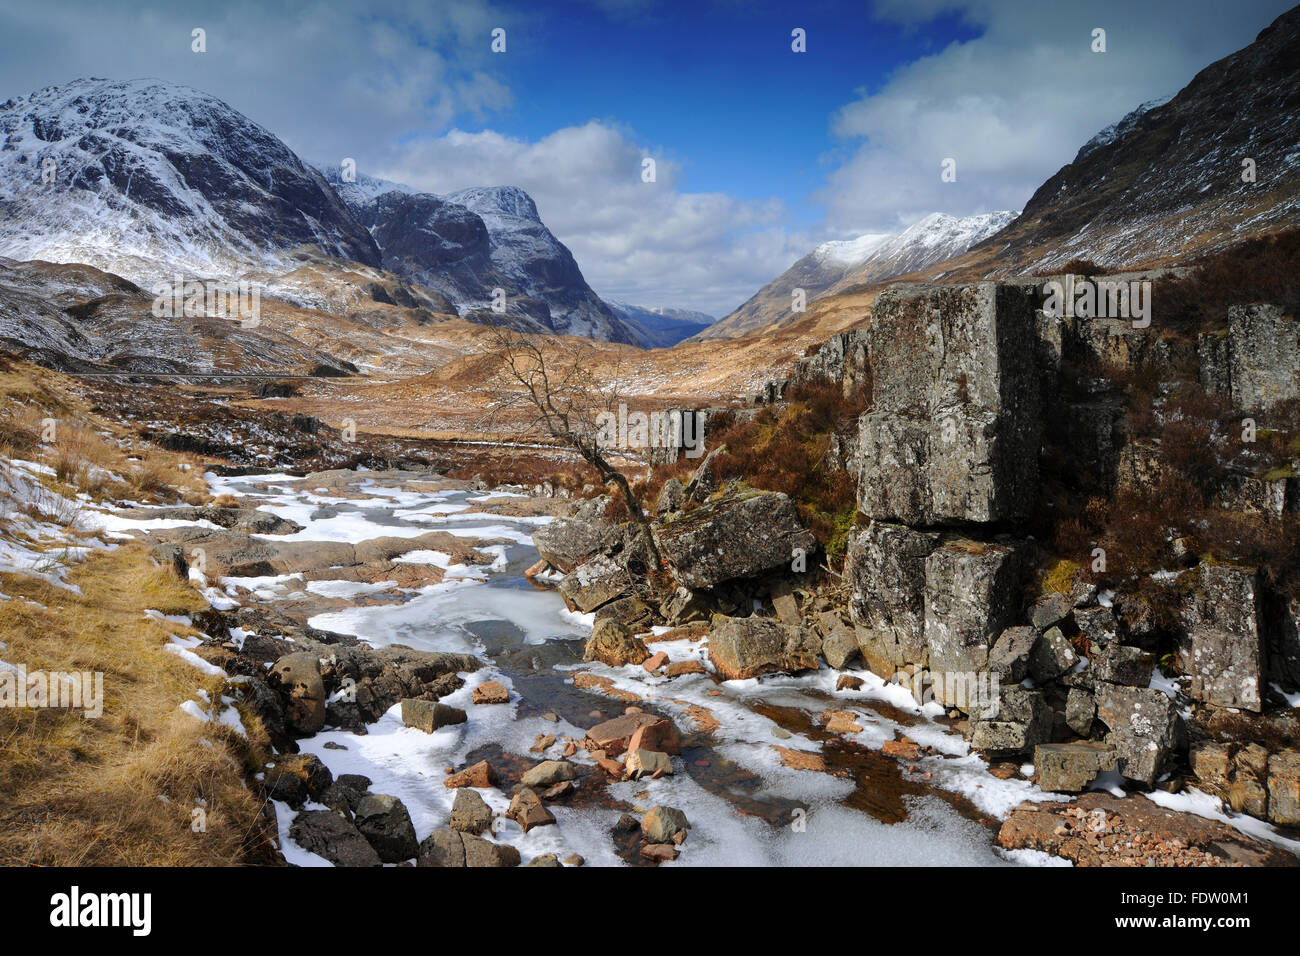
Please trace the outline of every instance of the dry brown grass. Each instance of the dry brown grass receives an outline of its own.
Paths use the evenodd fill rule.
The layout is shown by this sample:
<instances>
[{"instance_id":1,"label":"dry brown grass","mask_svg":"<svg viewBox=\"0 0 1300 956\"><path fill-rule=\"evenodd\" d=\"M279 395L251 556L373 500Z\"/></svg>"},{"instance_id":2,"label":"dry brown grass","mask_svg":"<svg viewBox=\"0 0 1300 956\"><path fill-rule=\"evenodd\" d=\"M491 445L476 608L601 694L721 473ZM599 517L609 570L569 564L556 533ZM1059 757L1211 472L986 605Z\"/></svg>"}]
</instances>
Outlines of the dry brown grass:
<instances>
[{"instance_id":1,"label":"dry brown grass","mask_svg":"<svg viewBox=\"0 0 1300 956\"><path fill-rule=\"evenodd\" d=\"M12 599L0 603L0 632L6 645L2 658L29 671L102 672L105 696L102 716L88 720L80 711L43 708L0 708L0 861L44 865L223 865L260 858L264 839L256 822L260 801L242 784L244 767L264 758L267 740L260 724L249 714L242 715L249 739L224 726L195 720L177 708L201 689L216 699L222 683L162 649L171 634L187 633L180 625L160 623L142 613L146 607L174 615L200 610L206 603L164 568L156 567L141 546L133 545L95 555L68 576L83 591L80 595L25 576L0 575L0 586ZM191 829L193 808L205 808L206 833Z\"/></svg>"}]
</instances>

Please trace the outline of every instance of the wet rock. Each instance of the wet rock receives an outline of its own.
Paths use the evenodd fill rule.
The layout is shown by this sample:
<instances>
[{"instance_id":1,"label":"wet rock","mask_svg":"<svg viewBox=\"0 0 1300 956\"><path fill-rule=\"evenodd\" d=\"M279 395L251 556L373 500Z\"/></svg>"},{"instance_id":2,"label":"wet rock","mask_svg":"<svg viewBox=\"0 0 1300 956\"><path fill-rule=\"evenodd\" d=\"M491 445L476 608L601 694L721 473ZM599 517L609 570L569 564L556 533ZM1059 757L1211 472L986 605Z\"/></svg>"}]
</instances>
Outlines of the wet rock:
<instances>
[{"instance_id":1,"label":"wet rock","mask_svg":"<svg viewBox=\"0 0 1300 956\"><path fill-rule=\"evenodd\" d=\"M915 525L932 525L949 521L994 522L1030 514L1038 487L1037 462L1041 427L1034 294L1030 288L986 282L959 286L894 285L879 294L872 308L873 408L860 419L858 507L865 515Z\"/></svg>"},{"instance_id":2,"label":"wet rock","mask_svg":"<svg viewBox=\"0 0 1300 956\"><path fill-rule=\"evenodd\" d=\"M836 687L836 691L851 690L858 690L863 686L864 682L861 678L847 674L842 674L837 681Z\"/></svg>"},{"instance_id":3,"label":"wet rock","mask_svg":"<svg viewBox=\"0 0 1300 956\"><path fill-rule=\"evenodd\" d=\"M1198 570L1198 585L1183 608L1182 618L1187 634L1179 643L1178 670L1192 677L1190 693L1197 700L1219 707L1234 707L1258 712L1262 709L1263 647L1259 626L1258 577L1252 570L1223 565L1202 565Z\"/></svg>"},{"instance_id":4,"label":"wet rock","mask_svg":"<svg viewBox=\"0 0 1300 956\"><path fill-rule=\"evenodd\" d=\"M556 819L544 805L536 793L528 787L521 787L513 796L506 815L517 822L526 832L537 826L553 825Z\"/></svg>"},{"instance_id":5,"label":"wet rock","mask_svg":"<svg viewBox=\"0 0 1300 956\"><path fill-rule=\"evenodd\" d=\"M379 867L382 862L377 852L355 826L341 815L329 810L315 810L299 813L290 825L289 837L302 848L318 855L341 867Z\"/></svg>"},{"instance_id":6,"label":"wet rock","mask_svg":"<svg viewBox=\"0 0 1300 956\"><path fill-rule=\"evenodd\" d=\"M548 787L562 781L570 781L576 779L578 775L576 766L568 761L564 760L546 760L532 767L521 776L520 783L529 788L539 788Z\"/></svg>"},{"instance_id":7,"label":"wet rock","mask_svg":"<svg viewBox=\"0 0 1300 956\"><path fill-rule=\"evenodd\" d=\"M481 705L504 704L509 702L509 692L504 685L496 681L487 681L475 687L472 693L473 703Z\"/></svg>"},{"instance_id":8,"label":"wet rock","mask_svg":"<svg viewBox=\"0 0 1300 956\"><path fill-rule=\"evenodd\" d=\"M1176 708L1171 700L1159 691L1098 682L1096 686L1097 717L1110 731L1107 740L1114 747L1118 760L1117 769L1126 777L1149 788L1169 767L1184 731Z\"/></svg>"},{"instance_id":9,"label":"wet rock","mask_svg":"<svg viewBox=\"0 0 1300 956\"><path fill-rule=\"evenodd\" d=\"M328 768L314 754L277 754L274 766L265 770L264 785L270 798L284 801L297 810L309 799L319 799L333 783L333 777Z\"/></svg>"},{"instance_id":10,"label":"wet rock","mask_svg":"<svg viewBox=\"0 0 1300 956\"><path fill-rule=\"evenodd\" d=\"M324 682L321 675L318 656L311 653L295 653L280 657L267 675L267 685L278 693L282 701L287 725L298 736L310 736L319 731L325 724L326 710L325 706L326 694Z\"/></svg>"},{"instance_id":11,"label":"wet rock","mask_svg":"<svg viewBox=\"0 0 1300 956\"><path fill-rule=\"evenodd\" d=\"M990 673L998 674L1001 684L1015 684L1023 680L1029 673L1031 654L1039 640L1039 634L1033 627L1019 626L1005 629L994 645L989 654L988 669Z\"/></svg>"},{"instance_id":12,"label":"wet rock","mask_svg":"<svg viewBox=\"0 0 1300 956\"><path fill-rule=\"evenodd\" d=\"M588 751L602 751L610 757L616 756L628 749L632 740L642 728L656 726L656 730L637 738L638 746L662 750L666 752L680 752L680 742L677 738L677 732L671 721L654 714L639 711L624 714L601 723L587 732L585 744Z\"/></svg>"},{"instance_id":13,"label":"wet rock","mask_svg":"<svg viewBox=\"0 0 1300 956\"><path fill-rule=\"evenodd\" d=\"M453 830L478 835L489 829L493 818L493 813L476 790L466 788L458 789L452 808L449 825Z\"/></svg>"},{"instance_id":14,"label":"wet rock","mask_svg":"<svg viewBox=\"0 0 1300 956\"><path fill-rule=\"evenodd\" d=\"M1053 626L1043 633L1034 646L1029 663L1029 673L1036 684L1045 684L1069 671L1078 663L1079 658L1073 647L1058 627Z\"/></svg>"},{"instance_id":15,"label":"wet rock","mask_svg":"<svg viewBox=\"0 0 1300 956\"><path fill-rule=\"evenodd\" d=\"M416 857L418 850L416 835L409 813L400 800L390 795L371 794L364 797L357 803L354 813L354 822L359 832L369 841L383 862L396 863Z\"/></svg>"},{"instance_id":16,"label":"wet rock","mask_svg":"<svg viewBox=\"0 0 1300 956\"><path fill-rule=\"evenodd\" d=\"M850 587L850 610L863 658L869 668L879 676L889 678L900 668L910 665L925 666L928 662L924 628L925 602L925 561L941 539L937 533L915 531L902 525L874 520L865 530L851 537L846 554L844 576Z\"/></svg>"},{"instance_id":17,"label":"wet rock","mask_svg":"<svg viewBox=\"0 0 1300 956\"><path fill-rule=\"evenodd\" d=\"M598 661L612 667L641 664L651 655L642 640L633 635L626 626L612 620L605 620L597 623L584 649L583 660L588 661Z\"/></svg>"},{"instance_id":18,"label":"wet rock","mask_svg":"<svg viewBox=\"0 0 1300 956\"><path fill-rule=\"evenodd\" d=\"M820 642L810 630L781 624L771 619L723 617L718 616L710 636L708 646L709 659L717 673L725 680L741 680L775 672L793 673L804 670L817 670Z\"/></svg>"},{"instance_id":19,"label":"wet rock","mask_svg":"<svg viewBox=\"0 0 1300 956\"><path fill-rule=\"evenodd\" d=\"M733 578L751 576L774 568L791 565L798 554L810 555L816 548L816 536L802 524L792 501L782 493L740 493L726 496L669 520L657 522L653 529L657 545L677 581L688 588L709 588Z\"/></svg>"},{"instance_id":20,"label":"wet rock","mask_svg":"<svg viewBox=\"0 0 1300 956\"><path fill-rule=\"evenodd\" d=\"M642 666L647 672L652 674L664 667L668 662L668 655L661 651L656 653L643 662Z\"/></svg>"},{"instance_id":21,"label":"wet rock","mask_svg":"<svg viewBox=\"0 0 1300 956\"><path fill-rule=\"evenodd\" d=\"M647 813L640 824L642 835L648 844L668 844L673 842L676 835L687 830L690 826L686 816L681 810L666 806L656 806Z\"/></svg>"},{"instance_id":22,"label":"wet rock","mask_svg":"<svg viewBox=\"0 0 1300 956\"><path fill-rule=\"evenodd\" d=\"M524 867L538 867L561 868L563 865L555 854L551 853L547 853L534 858Z\"/></svg>"},{"instance_id":23,"label":"wet rock","mask_svg":"<svg viewBox=\"0 0 1300 956\"><path fill-rule=\"evenodd\" d=\"M665 675L670 678L690 674L702 674L707 672L702 663L697 660L687 660L669 663L665 670Z\"/></svg>"},{"instance_id":24,"label":"wet rock","mask_svg":"<svg viewBox=\"0 0 1300 956\"><path fill-rule=\"evenodd\" d=\"M973 749L1005 755L1027 753L1039 744L1050 741L1053 721L1051 711L1041 692L1016 686L999 688L999 701L995 712L988 717L971 720L971 741Z\"/></svg>"},{"instance_id":25,"label":"wet rock","mask_svg":"<svg viewBox=\"0 0 1300 956\"><path fill-rule=\"evenodd\" d=\"M492 842L478 836L449 829L436 830L420 844L417 865L421 867L514 867L520 865L521 858L518 850L512 846Z\"/></svg>"},{"instance_id":26,"label":"wet rock","mask_svg":"<svg viewBox=\"0 0 1300 956\"><path fill-rule=\"evenodd\" d=\"M468 717L463 710L433 701L413 699L402 699L401 704L401 718L405 725L430 733L442 727L465 723Z\"/></svg>"},{"instance_id":27,"label":"wet rock","mask_svg":"<svg viewBox=\"0 0 1300 956\"><path fill-rule=\"evenodd\" d=\"M1022 562L1019 546L1010 544L977 542L959 538L945 543L926 558L925 617L925 635L929 653L929 670L942 673L987 672L989 652L1002 631L1013 623L1019 611ZM948 694L946 680L937 700L946 706L958 705Z\"/></svg>"},{"instance_id":28,"label":"wet rock","mask_svg":"<svg viewBox=\"0 0 1300 956\"><path fill-rule=\"evenodd\" d=\"M1093 742L1079 742L1058 744L1038 744L1034 750L1034 764L1038 784L1042 789L1057 792L1078 793L1084 791L1100 772L1115 770L1116 756L1112 748L1107 745Z\"/></svg>"}]
</instances>

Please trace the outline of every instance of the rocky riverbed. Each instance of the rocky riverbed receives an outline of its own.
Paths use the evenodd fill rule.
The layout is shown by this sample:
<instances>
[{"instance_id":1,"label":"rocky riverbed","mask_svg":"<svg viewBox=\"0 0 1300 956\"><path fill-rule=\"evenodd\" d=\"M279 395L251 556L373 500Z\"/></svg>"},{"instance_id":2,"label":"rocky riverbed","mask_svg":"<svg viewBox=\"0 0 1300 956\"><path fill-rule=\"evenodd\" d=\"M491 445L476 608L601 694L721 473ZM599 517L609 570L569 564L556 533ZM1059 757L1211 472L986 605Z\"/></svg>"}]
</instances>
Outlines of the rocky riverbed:
<instances>
[{"instance_id":1,"label":"rocky riverbed","mask_svg":"<svg viewBox=\"0 0 1300 956\"><path fill-rule=\"evenodd\" d=\"M555 585L558 573L540 572L533 532L582 504L420 473L335 471L308 475L208 476L223 509L134 509L115 520L124 531L147 534L157 553L204 590L215 611L195 623L209 638L192 649L197 666L219 667L231 678L221 703L191 701L195 719L259 718L280 751L256 776L274 810L279 849L289 864L570 865L1062 864L1130 861L1179 832L1187 854L1228 862L1291 862L1296 845L1259 822L1252 837L1224 820L1218 808L1185 795L1110 797L1101 817L1056 817L1073 799L1038 789L1029 763L987 763L938 703L917 704L909 690L849 664L834 670L816 657L799 672L724 680L709 642L724 639L705 623L626 628L649 655L638 663L603 663L587 649L598 615L571 610ZM1185 809L1203 813L1196 826L1184 826Z\"/></svg>"}]
</instances>

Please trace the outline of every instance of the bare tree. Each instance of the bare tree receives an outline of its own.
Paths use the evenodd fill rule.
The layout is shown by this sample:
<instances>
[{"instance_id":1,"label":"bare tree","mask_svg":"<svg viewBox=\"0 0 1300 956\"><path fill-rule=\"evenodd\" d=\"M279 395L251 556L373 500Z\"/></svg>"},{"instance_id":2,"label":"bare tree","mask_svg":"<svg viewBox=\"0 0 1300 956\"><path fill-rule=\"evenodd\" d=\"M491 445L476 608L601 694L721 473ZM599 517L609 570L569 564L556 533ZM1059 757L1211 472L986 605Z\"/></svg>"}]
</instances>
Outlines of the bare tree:
<instances>
[{"instance_id":1,"label":"bare tree","mask_svg":"<svg viewBox=\"0 0 1300 956\"><path fill-rule=\"evenodd\" d=\"M495 427L509 426L512 411L518 413L524 427L542 432L576 451L581 458L595 469L603 485L616 487L647 548L653 566L648 569L652 575L660 571L660 556L648 521L625 474L610 461L610 451L603 443L603 423L609 422L623 400L617 366L604 379L594 374L597 356L595 349L574 339L523 333L499 325L490 327L491 354L512 388L492 405L487 420Z\"/></svg>"}]
</instances>

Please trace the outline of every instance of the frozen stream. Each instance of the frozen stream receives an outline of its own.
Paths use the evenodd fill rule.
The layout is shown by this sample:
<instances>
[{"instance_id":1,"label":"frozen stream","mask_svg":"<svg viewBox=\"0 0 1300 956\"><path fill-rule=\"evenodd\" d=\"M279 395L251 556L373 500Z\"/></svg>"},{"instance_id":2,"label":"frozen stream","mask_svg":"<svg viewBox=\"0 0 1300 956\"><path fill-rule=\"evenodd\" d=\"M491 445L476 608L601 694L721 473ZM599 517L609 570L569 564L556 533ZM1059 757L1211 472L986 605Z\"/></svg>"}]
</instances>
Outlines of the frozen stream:
<instances>
[{"instance_id":1,"label":"frozen stream","mask_svg":"<svg viewBox=\"0 0 1300 956\"><path fill-rule=\"evenodd\" d=\"M358 474L345 491L286 476L210 478L214 492L252 498L259 507L304 526L287 540L359 542L378 537L416 537L436 529L465 539L492 561L481 565L453 565L442 552L415 549L398 560L444 567L443 582L409 590L343 581L303 582L292 577L222 580L225 593L240 604L319 596L356 601L310 616L310 626L360 637L374 646L399 643L421 650L475 653L489 664L443 701L466 710L469 722L428 734L403 726L396 706L363 735L331 730L299 742L303 751L317 754L334 774L361 773L373 780L372 792L398 796L409 810L420 840L447 823L455 793L441 783L449 769L497 756L522 770L545 758L559 758L569 736L581 742L587 728L622 712L629 700L675 719L687 744L670 777L606 784L599 771L582 776L573 798L548 804L558 823L527 832L502 815L494 822L494 839L516 845L525 862L543 853L580 854L591 865L622 865L631 857L610 832L619 817L663 803L684 810L692 827L679 859L670 865L999 865L1048 862L1051 858L1028 851L1007 854L994 846L992 824L1023 799L1055 799L1022 780L997 780L963 740L905 694L862 669L863 689L837 692L835 671L716 684L709 674L651 675L638 665L616 668L581 662L592 617L570 613L557 592L526 580L522 571L537 560L530 531L550 518L468 510L510 503L511 496L466 491L424 476ZM938 751L914 762L915 772L878 750L899 733ZM824 732L815 718L828 708L854 711L862 731L841 737ZM705 659L703 640L650 641L650 650L666 652L671 660ZM475 685L497 679L512 691L509 705L476 705L470 698ZM278 805L285 856L300 865L329 865L292 844L286 833L294 811ZM492 810L505 812L510 793L496 789L481 792ZM814 759L815 769L795 769L779 747ZM540 734L559 738L544 754L529 753ZM573 683L579 671L590 673L584 690ZM581 748L570 760L592 766ZM385 592L389 603L373 603L374 594Z\"/></svg>"}]
</instances>

